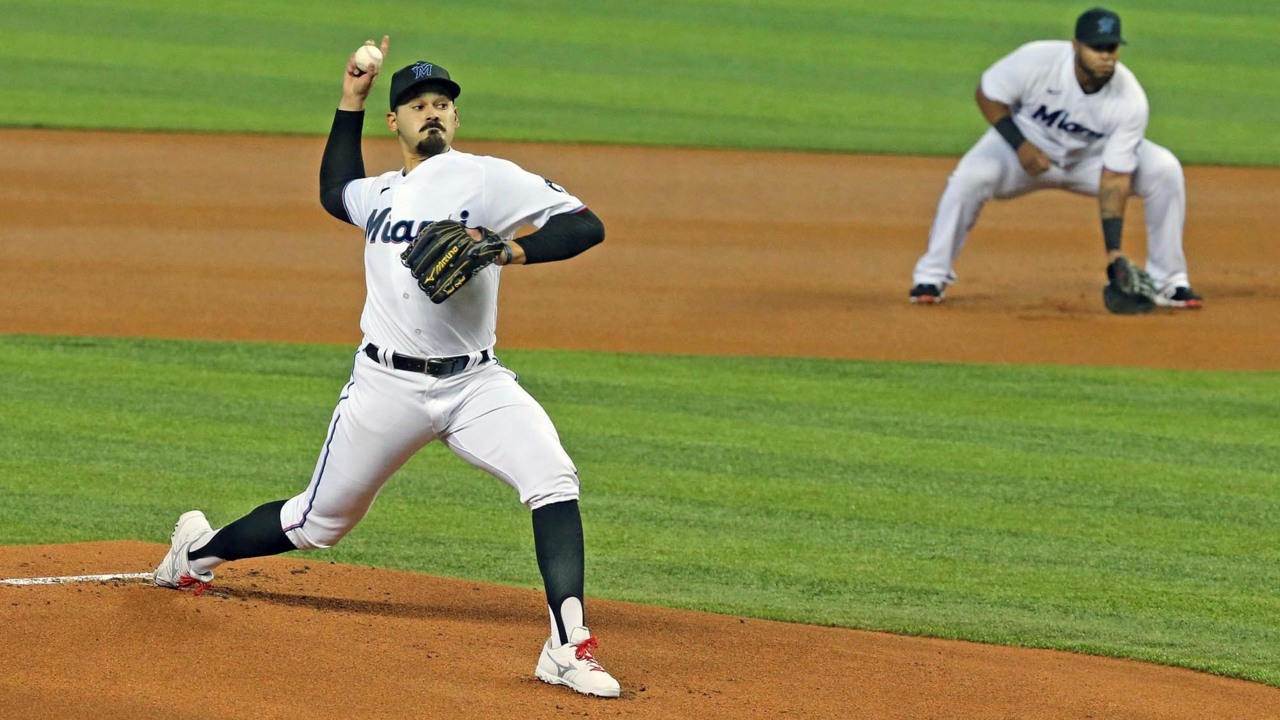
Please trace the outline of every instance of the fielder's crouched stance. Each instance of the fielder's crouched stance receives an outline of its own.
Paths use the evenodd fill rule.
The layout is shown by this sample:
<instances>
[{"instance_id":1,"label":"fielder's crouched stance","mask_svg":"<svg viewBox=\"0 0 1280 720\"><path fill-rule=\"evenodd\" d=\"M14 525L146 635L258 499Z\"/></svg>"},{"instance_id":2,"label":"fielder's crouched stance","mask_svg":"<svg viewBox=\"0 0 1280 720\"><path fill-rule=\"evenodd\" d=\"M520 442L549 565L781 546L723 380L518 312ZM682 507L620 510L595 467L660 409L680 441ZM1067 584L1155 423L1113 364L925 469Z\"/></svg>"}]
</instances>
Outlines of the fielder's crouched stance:
<instances>
[{"instance_id":1,"label":"fielder's crouched stance","mask_svg":"<svg viewBox=\"0 0 1280 720\"><path fill-rule=\"evenodd\" d=\"M330 214L364 229L367 296L360 325L365 337L356 355L351 379L342 390L309 486L295 497L265 504L216 532L198 510L182 514L172 535L170 551L155 572L156 585L202 591L212 581L214 568L227 561L334 545L364 517L384 483L420 448L437 439L462 458L511 485L531 510L537 559L545 584L552 629L535 669L537 678L591 695L617 697L620 685L595 659L596 640L584 624L584 552L577 473L545 411L493 357L500 266L568 259L604 240L600 220L562 188L507 161L455 151L451 146L459 120L455 102L461 89L440 66L420 61L393 74L387 125L399 138L405 168L366 178L360 148L365 102L379 70L360 71L352 57L347 64L342 97L321 163L321 203ZM539 229L517 242L512 237L525 224Z\"/></svg>"},{"instance_id":2,"label":"fielder's crouched stance","mask_svg":"<svg viewBox=\"0 0 1280 720\"><path fill-rule=\"evenodd\" d=\"M914 268L910 302L925 305L940 303L957 276L952 267L987 200L1013 198L1041 189L1055 188L1097 197L1108 264L1104 300L1108 310L1124 313L1143 312L1157 306L1196 310L1203 299L1191 289L1182 245L1186 205L1183 167L1171 151L1144 138L1148 117L1148 99L1133 73L1117 60L1122 40L1119 16L1103 8L1092 8L1078 17L1074 41L1032 41L998 61L983 74L974 98L991 127L964 156L948 180L931 227L927 249ZM1124 210L1130 192L1143 197L1148 240L1146 271L1135 269L1121 252Z\"/></svg>"}]
</instances>

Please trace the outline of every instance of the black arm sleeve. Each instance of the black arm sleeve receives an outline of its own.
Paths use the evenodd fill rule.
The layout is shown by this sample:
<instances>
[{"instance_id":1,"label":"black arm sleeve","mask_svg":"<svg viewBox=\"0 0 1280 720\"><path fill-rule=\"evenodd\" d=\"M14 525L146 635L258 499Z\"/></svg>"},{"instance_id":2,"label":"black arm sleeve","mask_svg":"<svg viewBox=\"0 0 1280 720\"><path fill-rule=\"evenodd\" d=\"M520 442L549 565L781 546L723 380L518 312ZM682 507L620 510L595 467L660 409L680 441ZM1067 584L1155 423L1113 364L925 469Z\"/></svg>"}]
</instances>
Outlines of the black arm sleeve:
<instances>
[{"instance_id":1,"label":"black arm sleeve","mask_svg":"<svg viewBox=\"0 0 1280 720\"><path fill-rule=\"evenodd\" d=\"M576 212L552 215L540 230L516 240L525 251L525 264L531 264L563 260L573 257L602 242L605 236L603 223L593 212L585 207Z\"/></svg>"},{"instance_id":2,"label":"black arm sleeve","mask_svg":"<svg viewBox=\"0 0 1280 720\"><path fill-rule=\"evenodd\" d=\"M351 222L343 202L343 190L350 181L365 177L361 146L361 140L364 111L346 111L338 109L336 113L321 162L319 180L321 204L327 212L342 221Z\"/></svg>"}]
</instances>

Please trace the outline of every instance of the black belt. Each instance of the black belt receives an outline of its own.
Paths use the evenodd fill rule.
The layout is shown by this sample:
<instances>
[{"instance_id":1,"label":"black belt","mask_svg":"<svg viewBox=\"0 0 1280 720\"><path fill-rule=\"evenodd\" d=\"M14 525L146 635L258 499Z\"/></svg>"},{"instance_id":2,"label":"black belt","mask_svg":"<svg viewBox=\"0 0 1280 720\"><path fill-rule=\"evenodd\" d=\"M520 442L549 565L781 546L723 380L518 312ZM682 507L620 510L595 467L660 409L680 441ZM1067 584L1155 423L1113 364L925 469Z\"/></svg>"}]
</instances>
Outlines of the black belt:
<instances>
[{"instance_id":1,"label":"black belt","mask_svg":"<svg viewBox=\"0 0 1280 720\"><path fill-rule=\"evenodd\" d=\"M467 369L472 359L472 355L462 355L450 357L434 358L422 358L407 356L392 352L390 356L391 365L394 369L398 370L422 373L437 377L446 377L462 372ZM365 355L375 362L382 363L378 347L370 342L364 349ZM488 349L484 349L481 354L476 366L486 363L491 359Z\"/></svg>"}]
</instances>

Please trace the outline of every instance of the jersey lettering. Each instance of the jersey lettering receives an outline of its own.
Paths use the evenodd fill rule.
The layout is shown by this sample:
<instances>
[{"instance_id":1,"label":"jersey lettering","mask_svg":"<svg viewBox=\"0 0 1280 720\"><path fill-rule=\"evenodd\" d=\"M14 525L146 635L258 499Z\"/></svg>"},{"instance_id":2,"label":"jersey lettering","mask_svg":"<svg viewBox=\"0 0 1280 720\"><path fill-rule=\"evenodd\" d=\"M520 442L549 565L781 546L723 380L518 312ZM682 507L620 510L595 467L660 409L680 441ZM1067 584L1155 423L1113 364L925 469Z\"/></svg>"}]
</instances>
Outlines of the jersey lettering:
<instances>
[{"instance_id":1,"label":"jersey lettering","mask_svg":"<svg viewBox=\"0 0 1280 720\"><path fill-rule=\"evenodd\" d=\"M365 230L365 234L366 238L370 243L374 242L379 229L381 228L390 212L389 207L380 211L374 210L370 215L366 223Z\"/></svg>"},{"instance_id":2,"label":"jersey lettering","mask_svg":"<svg viewBox=\"0 0 1280 720\"><path fill-rule=\"evenodd\" d=\"M384 243L407 243L413 240L430 221L424 220L416 222L411 220L402 220L393 224L388 222L388 218L391 208L385 208L380 211L375 209L370 215L366 223L364 232L368 243L374 243L380 241Z\"/></svg>"},{"instance_id":3,"label":"jersey lettering","mask_svg":"<svg viewBox=\"0 0 1280 720\"><path fill-rule=\"evenodd\" d=\"M384 242L400 243L407 242L417 235L411 233L413 225L413 221L409 220L403 220L397 222L391 226L389 233L384 235Z\"/></svg>"},{"instance_id":4,"label":"jersey lettering","mask_svg":"<svg viewBox=\"0 0 1280 720\"><path fill-rule=\"evenodd\" d=\"M1103 138L1104 134L1091 129L1078 123L1069 121L1069 114L1064 108L1049 113L1046 105L1042 105L1032 114L1032 119L1040 122L1050 129L1056 127L1069 134L1082 136L1090 140L1095 140Z\"/></svg>"}]
</instances>

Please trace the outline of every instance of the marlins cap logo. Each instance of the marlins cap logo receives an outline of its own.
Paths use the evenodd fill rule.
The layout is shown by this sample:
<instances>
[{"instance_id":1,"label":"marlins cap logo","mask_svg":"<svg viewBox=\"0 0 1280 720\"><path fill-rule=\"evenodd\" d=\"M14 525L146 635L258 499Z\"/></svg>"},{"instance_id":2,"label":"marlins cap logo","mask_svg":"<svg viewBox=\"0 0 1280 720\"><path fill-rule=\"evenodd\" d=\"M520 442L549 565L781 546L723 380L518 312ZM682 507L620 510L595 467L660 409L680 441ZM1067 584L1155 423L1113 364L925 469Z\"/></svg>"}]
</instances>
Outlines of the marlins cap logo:
<instances>
[{"instance_id":1,"label":"marlins cap logo","mask_svg":"<svg viewBox=\"0 0 1280 720\"><path fill-rule=\"evenodd\" d=\"M1110 17L1103 17L1098 20L1098 32L1104 34L1109 34L1114 31L1115 23L1115 19Z\"/></svg>"},{"instance_id":2,"label":"marlins cap logo","mask_svg":"<svg viewBox=\"0 0 1280 720\"><path fill-rule=\"evenodd\" d=\"M412 67L414 74L415 80L431 76L433 67L433 64L427 63L417 63Z\"/></svg>"}]
</instances>

